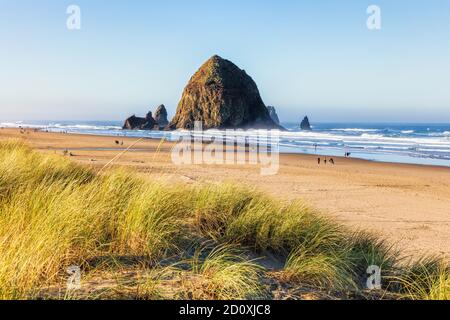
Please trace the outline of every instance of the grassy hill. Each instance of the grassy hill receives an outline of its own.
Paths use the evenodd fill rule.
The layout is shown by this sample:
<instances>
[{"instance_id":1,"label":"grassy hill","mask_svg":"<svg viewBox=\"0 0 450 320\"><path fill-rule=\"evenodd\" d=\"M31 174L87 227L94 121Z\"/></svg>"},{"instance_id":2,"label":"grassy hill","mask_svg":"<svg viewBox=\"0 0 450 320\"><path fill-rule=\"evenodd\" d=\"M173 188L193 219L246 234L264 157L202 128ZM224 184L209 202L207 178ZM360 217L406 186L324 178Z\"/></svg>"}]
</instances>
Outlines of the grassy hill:
<instances>
[{"instance_id":1,"label":"grassy hill","mask_svg":"<svg viewBox=\"0 0 450 320\"><path fill-rule=\"evenodd\" d=\"M333 299L337 298L374 299L450 299L450 268L447 262L434 257L404 257L383 240L365 232L350 230L316 212L301 201L286 203L271 198L257 191L226 184L193 185L171 184L163 180L154 181L126 169L108 169L101 172L74 163L64 157L39 154L19 141L0 142L0 299L124 299L283 299L292 298ZM382 269L382 290L366 291L367 267L377 265ZM81 289L67 291L67 268L78 265L81 270Z\"/></svg>"}]
</instances>

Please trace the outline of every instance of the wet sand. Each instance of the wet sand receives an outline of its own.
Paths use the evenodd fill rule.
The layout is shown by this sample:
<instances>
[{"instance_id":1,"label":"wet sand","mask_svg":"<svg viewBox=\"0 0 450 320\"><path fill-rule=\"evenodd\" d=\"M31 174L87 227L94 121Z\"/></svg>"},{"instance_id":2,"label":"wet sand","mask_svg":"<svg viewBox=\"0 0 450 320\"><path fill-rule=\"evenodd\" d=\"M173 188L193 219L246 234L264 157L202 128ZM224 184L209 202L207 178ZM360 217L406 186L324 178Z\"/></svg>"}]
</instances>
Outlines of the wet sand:
<instances>
[{"instance_id":1,"label":"wet sand","mask_svg":"<svg viewBox=\"0 0 450 320\"><path fill-rule=\"evenodd\" d=\"M30 130L23 134L17 129L0 129L0 140L12 138L25 139L34 149L47 153L63 154L65 149L72 153L74 161L100 168L122 153L120 157L116 158L112 165L132 167L143 174L153 177L163 177L170 180L195 183L231 181L255 187L281 199L304 199L307 203L348 226L372 231L392 241L407 254L417 255L423 253L443 255L450 259L450 168L415 165L380 163L354 159L334 157L335 165L317 165L317 156L294 154L280 155L280 168L278 174L271 176L261 176L259 165L174 165L171 160L172 143L146 139L132 145L139 139L133 138L111 137L39 132ZM130 150L123 153L130 146Z\"/></svg>"}]
</instances>

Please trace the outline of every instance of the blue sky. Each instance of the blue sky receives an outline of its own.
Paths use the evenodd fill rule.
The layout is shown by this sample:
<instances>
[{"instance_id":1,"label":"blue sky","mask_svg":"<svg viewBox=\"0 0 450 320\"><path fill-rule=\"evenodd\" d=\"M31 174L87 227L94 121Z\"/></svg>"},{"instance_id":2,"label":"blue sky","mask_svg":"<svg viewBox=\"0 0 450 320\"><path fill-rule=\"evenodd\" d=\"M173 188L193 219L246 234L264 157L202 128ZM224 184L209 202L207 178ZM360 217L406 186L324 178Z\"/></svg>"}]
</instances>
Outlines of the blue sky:
<instances>
[{"instance_id":1,"label":"blue sky","mask_svg":"<svg viewBox=\"0 0 450 320\"><path fill-rule=\"evenodd\" d=\"M155 106L164 103L172 116L186 83L199 66L215 53L234 62L252 76L258 85L265 104L276 106L282 121L299 121L306 113L315 121L338 121L369 122L377 121L432 122L450 122L450 0L415 1L397 0L341 0L278 1L244 0L215 1L211 0L136 0L132 1L118 0L0 0L0 120L120 120L133 113L142 115ZM71 3L81 7L82 30L69 32L66 27L66 9ZM366 28L367 7L372 4L380 5L382 16L382 30L370 31Z\"/></svg>"}]
</instances>

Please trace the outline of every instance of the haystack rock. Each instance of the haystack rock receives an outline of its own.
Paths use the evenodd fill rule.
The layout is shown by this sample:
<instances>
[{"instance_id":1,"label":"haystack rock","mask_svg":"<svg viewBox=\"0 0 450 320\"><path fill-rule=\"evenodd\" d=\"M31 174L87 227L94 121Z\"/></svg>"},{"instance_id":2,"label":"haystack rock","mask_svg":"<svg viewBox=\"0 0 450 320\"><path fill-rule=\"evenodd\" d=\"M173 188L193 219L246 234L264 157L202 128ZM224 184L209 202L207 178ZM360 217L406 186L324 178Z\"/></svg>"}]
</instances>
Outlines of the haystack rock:
<instances>
[{"instance_id":1,"label":"haystack rock","mask_svg":"<svg viewBox=\"0 0 450 320\"><path fill-rule=\"evenodd\" d=\"M123 128L125 130L152 130L159 126L158 125L152 116L152 112L148 112L145 118L139 117L137 117L134 115L125 120L125 122Z\"/></svg>"},{"instance_id":2,"label":"haystack rock","mask_svg":"<svg viewBox=\"0 0 450 320\"><path fill-rule=\"evenodd\" d=\"M300 127L302 131L303 130L310 131L312 130L308 117L306 116L301 123Z\"/></svg>"},{"instance_id":3,"label":"haystack rock","mask_svg":"<svg viewBox=\"0 0 450 320\"><path fill-rule=\"evenodd\" d=\"M166 127L169 123L168 118L168 114L166 109L164 105L162 104L157 108L155 112L154 119L159 126L160 127Z\"/></svg>"},{"instance_id":4,"label":"haystack rock","mask_svg":"<svg viewBox=\"0 0 450 320\"><path fill-rule=\"evenodd\" d=\"M279 125L280 123L279 118L276 111L275 107L271 106L267 106L267 108L269 112L269 114L271 118L275 123Z\"/></svg>"},{"instance_id":5,"label":"haystack rock","mask_svg":"<svg viewBox=\"0 0 450 320\"><path fill-rule=\"evenodd\" d=\"M268 111L262 100L257 86L250 76L231 62L216 55L205 62L193 76L185 88L175 116L169 125L169 129L194 129L194 121L201 121L204 129L219 128L217 129L234 128L248 129L252 128L283 129L271 119Z\"/></svg>"}]
</instances>

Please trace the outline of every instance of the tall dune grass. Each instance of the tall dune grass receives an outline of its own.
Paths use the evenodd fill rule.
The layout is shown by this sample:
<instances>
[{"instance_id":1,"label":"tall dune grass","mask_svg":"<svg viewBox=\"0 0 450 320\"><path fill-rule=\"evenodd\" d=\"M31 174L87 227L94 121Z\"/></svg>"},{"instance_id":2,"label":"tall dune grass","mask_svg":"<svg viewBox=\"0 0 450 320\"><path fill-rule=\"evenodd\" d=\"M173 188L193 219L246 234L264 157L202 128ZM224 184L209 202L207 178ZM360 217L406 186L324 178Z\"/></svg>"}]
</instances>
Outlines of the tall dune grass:
<instances>
[{"instance_id":1,"label":"tall dune grass","mask_svg":"<svg viewBox=\"0 0 450 320\"><path fill-rule=\"evenodd\" d=\"M212 299L238 299L267 297L267 292L263 286L264 273L256 261L246 258L243 251L253 256L264 256L268 251L286 265L280 272L284 281L297 286L311 285L324 290L351 291L357 292L363 289L366 268L373 264L381 266L387 288L405 298L418 299L449 299L449 266L435 259L433 263L415 262L403 266L398 259L399 254L385 242L364 232L353 232L322 216L301 202L282 203L254 190L242 188L227 184L199 186L173 185L163 181L154 181L124 169L112 170L96 173L93 169L73 163L69 159L35 152L21 142L9 141L0 143L0 299L22 299L43 297L47 287L60 281L69 265L80 265L88 272L101 257L109 257L115 261L137 262L147 270L166 261L177 263L188 260L187 267L180 269L184 275L180 291L191 294L183 298ZM198 249L192 253L190 248L199 248L206 241L212 244L207 254ZM156 282L149 280L147 296L154 296Z\"/></svg>"},{"instance_id":2,"label":"tall dune grass","mask_svg":"<svg viewBox=\"0 0 450 320\"><path fill-rule=\"evenodd\" d=\"M125 171L115 171L108 174L97 176L92 171L60 157L44 156L33 152L27 147L17 142L10 142L0 145L0 298L24 298L35 295L37 290L55 280L65 267L71 264L83 265L98 256L107 255L142 256L155 259L176 247L176 237L181 233L182 217L185 213L183 203L167 200L172 198L180 200L179 190L174 187L164 187L155 182L149 182Z\"/></svg>"},{"instance_id":3,"label":"tall dune grass","mask_svg":"<svg viewBox=\"0 0 450 320\"><path fill-rule=\"evenodd\" d=\"M260 275L263 268L254 261L250 261L243 256L241 252L231 245L220 245L211 249L206 246L201 246L197 249L192 258L188 261L190 273L186 276L182 276L182 285L181 298L199 300L224 300L257 298L264 294L264 290L261 282Z\"/></svg>"},{"instance_id":4,"label":"tall dune grass","mask_svg":"<svg viewBox=\"0 0 450 320\"><path fill-rule=\"evenodd\" d=\"M441 259L434 257L423 257L417 261L411 263L399 274L391 278L391 285L398 286L396 289L400 291L402 296L407 299L420 300L450 300L450 268Z\"/></svg>"}]
</instances>

